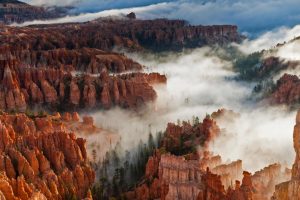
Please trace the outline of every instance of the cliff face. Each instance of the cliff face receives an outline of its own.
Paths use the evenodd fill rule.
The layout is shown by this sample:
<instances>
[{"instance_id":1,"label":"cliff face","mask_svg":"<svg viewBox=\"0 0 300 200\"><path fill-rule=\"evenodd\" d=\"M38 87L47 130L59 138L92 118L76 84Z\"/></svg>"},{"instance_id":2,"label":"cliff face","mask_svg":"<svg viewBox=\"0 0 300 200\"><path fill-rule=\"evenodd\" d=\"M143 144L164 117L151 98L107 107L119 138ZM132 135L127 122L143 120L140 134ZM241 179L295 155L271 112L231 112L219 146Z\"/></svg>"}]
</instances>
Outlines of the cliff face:
<instances>
[{"instance_id":1,"label":"cliff face","mask_svg":"<svg viewBox=\"0 0 300 200\"><path fill-rule=\"evenodd\" d=\"M300 99L300 79L295 75L284 74L277 82L277 83L273 92L270 98L272 103L279 104L295 105L295 104L299 103Z\"/></svg>"},{"instance_id":2,"label":"cliff face","mask_svg":"<svg viewBox=\"0 0 300 200\"><path fill-rule=\"evenodd\" d=\"M76 137L74 133L68 132L67 127L59 120L60 116L30 117L23 114L10 115L6 114L0 114L0 158L0 169L1 173L0 178L0 187L1 195L5 199L20 199L24 200L31 199L61 199L74 197L81 198L89 197L89 190L94 180L94 172L89 165L85 145L85 140Z\"/></svg>"},{"instance_id":3,"label":"cliff face","mask_svg":"<svg viewBox=\"0 0 300 200\"><path fill-rule=\"evenodd\" d=\"M107 71L113 73L121 73L130 71L132 72L136 71L140 71L144 68L141 65L134 61L121 54L116 53L112 52L103 51L98 49L87 48L75 49L69 50L71 49L62 48L51 50L36 50L38 51L28 49L19 51L16 49L9 50L9 48L4 48L1 54L3 60L8 60L12 59L16 60L21 64L25 66L39 68L52 68L59 69L70 72L73 71L78 72L76 73L83 72L93 74L98 74L104 71Z\"/></svg>"},{"instance_id":4,"label":"cliff face","mask_svg":"<svg viewBox=\"0 0 300 200\"><path fill-rule=\"evenodd\" d=\"M288 180L291 174L290 170L282 168L280 164L273 164L253 174L243 170L242 160L238 160L230 163L224 163L219 155L216 156L209 152L209 144L214 141L215 137L222 133L213 119L206 117L202 122L191 125L184 121L182 125L168 124L165 134L162 140L161 146L148 160L145 171L145 174L141 181L133 191L125 193L128 199L135 199L139 200L146 199L156 199L171 200L175 199L186 200L204 200L208 199L221 200L253 200L270 199L278 183ZM213 117L233 117L234 113L223 109L213 113ZM295 173L297 167L295 163L292 173ZM189 147L196 145L197 150ZM189 138L193 138L194 143L190 142Z\"/></svg>"},{"instance_id":5,"label":"cliff face","mask_svg":"<svg viewBox=\"0 0 300 200\"><path fill-rule=\"evenodd\" d=\"M220 131L216 123L213 119L206 117L201 123L197 123L193 126L186 122L181 126L173 124L168 124L165 135L162 141L161 149L156 151L152 157L150 157L147 164L144 178L140 185L133 191L126 194L129 199L158 199L171 200L175 199L188 200L198 200L213 199L217 200L236 199L229 197L224 186L228 187L232 181L242 177L242 161L237 161L226 165L222 163L220 156L213 156L208 151L209 143L213 141ZM238 190L243 196L246 190L243 186ZM180 152L183 156L173 155L167 152ZM202 146L201 150L194 150L194 146ZM237 190L231 190L230 195L234 196ZM251 191L247 193L252 194Z\"/></svg>"},{"instance_id":6,"label":"cliff face","mask_svg":"<svg viewBox=\"0 0 300 200\"><path fill-rule=\"evenodd\" d=\"M151 85L167 83L166 77L157 73L146 74L141 73L144 67L121 54L111 52L117 47L135 51L146 50L180 50L186 47L197 47L214 44L225 44L229 42L238 42L242 37L238 34L236 26L191 26L180 20L137 20L132 18L130 19L115 20L109 19L99 19L91 22L66 24L40 25L25 27L16 27L0 26L0 33L1 40L0 49L0 77L1 81L0 108L4 110L23 111L34 106L46 106L46 108L59 111L86 108L92 109L97 108L108 109L114 106L134 109L156 99L156 93ZM19 6L27 6L25 3Z\"/></svg>"},{"instance_id":7,"label":"cliff face","mask_svg":"<svg viewBox=\"0 0 300 200\"><path fill-rule=\"evenodd\" d=\"M291 180L280 184L276 186L275 192L272 198L274 200L295 200L300 199L300 142L299 144L300 138L300 111L298 111L296 119L296 124L294 127L294 134L293 138L294 142L294 147L296 154L296 156L294 164L292 169L292 173Z\"/></svg>"},{"instance_id":8,"label":"cliff face","mask_svg":"<svg viewBox=\"0 0 300 200\"><path fill-rule=\"evenodd\" d=\"M136 50L147 49L158 51L169 50L180 50L185 47L190 48L216 44L222 45L232 42L239 42L242 38L237 31L237 27L229 25L219 26L191 26L180 20L168 20L164 19L154 20L113 20L102 19L88 23L58 24L48 25L39 25L28 27L3 27L0 34L5 42L9 45L13 45L15 50L22 50L30 48L32 50L51 50L60 48L75 49L86 47L104 50L111 50L115 47L119 47Z\"/></svg>"},{"instance_id":9,"label":"cliff face","mask_svg":"<svg viewBox=\"0 0 300 200\"><path fill-rule=\"evenodd\" d=\"M210 118L205 118L202 123L194 125L189 124L191 123L183 122L182 126L171 123L168 124L165 135L162 141L162 145L167 151L172 153L176 155L186 155L187 153L196 152L195 146L202 146L204 150L202 151L207 151L208 149L209 142L213 141L219 134L220 130L216 123L216 121Z\"/></svg>"},{"instance_id":10,"label":"cliff face","mask_svg":"<svg viewBox=\"0 0 300 200\"><path fill-rule=\"evenodd\" d=\"M55 18L61 17L63 13L58 12L58 10L50 10L52 11L43 8L43 7L32 6L22 2L15 0L3 0L1 1L0 2L0 22L2 22L6 24L17 23L21 23L27 21L31 21L39 19L44 19Z\"/></svg>"},{"instance_id":11,"label":"cliff face","mask_svg":"<svg viewBox=\"0 0 300 200\"><path fill-rule=\"evenodd\" d=\"M46 106L51 109L57 110L65 110L85 108L101 108L107 109L117 105L126 108L136 108L146 103L156 99L156 93L151 85L167 82L165 76L156 73L148 74L138 73L122 75L117 75L111 76L105 71L98 75L93 76L88 74L78 74L75 76L71 73L60 69L50 68L46 68L22 67L16 60L4 61L0 62L2 69L0 73L2 80L0 85L2 89L0 92L0 108L4 110L18 110L23 111L33 106Z\"/></svg>"}]
</instances>

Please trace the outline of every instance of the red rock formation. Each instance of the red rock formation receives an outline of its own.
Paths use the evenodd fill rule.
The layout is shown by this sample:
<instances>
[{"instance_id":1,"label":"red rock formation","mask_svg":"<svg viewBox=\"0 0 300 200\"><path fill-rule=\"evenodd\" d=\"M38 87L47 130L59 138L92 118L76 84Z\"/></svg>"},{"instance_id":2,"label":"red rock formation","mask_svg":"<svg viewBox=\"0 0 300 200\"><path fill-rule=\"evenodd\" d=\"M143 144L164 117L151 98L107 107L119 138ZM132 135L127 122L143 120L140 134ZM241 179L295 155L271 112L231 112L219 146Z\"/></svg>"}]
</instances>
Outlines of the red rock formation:
<instances>
[{"instance_id":1,"label":"red rock formation","mask_svg":"<svg viewBox=\"0 0 300 200\"><path fill-rule=\"evenodd\" d=\"M110 108L117 105L126 108L136 108L148 102L156 100L156 93L150 84L165 83L165 76L157 74L143 74L141 73L116 76L109 76L107 72L103 72L99 75L93 76L87 74L74 76L68 72L51 68L24 68L16 60L0 62L0 66L5 66L2 70L0 68L0 76L2 73L2 79L0 87L4 89L0 92L0 109L7 110L24 110L28 107L39 105L45 105L52 109L58 109L62 110L86 108Z\"/></svg>"},{"instance_id":2,"label":"red rock formation","mask_svg":"<svg viewBox=\"0 0 300 200\"><path fill-rule=\"evenodd\" d=\"M300 79L295 75L284 74L277 82L276 86L270 98L271 103L279 104L283 104L292 105L298 103L300 100Z\"/></svg>"},{"instance_id":3,"label":"red rock formation","mask_svg":"<svg viewBox=\"0 0 300 200\"><path fill-rule=\"evenodd\" d=\"M212 199L217 200L253 200L270 199L271 196L275 189L275 185L287 179L290 174L288 170L282 171L280 164L274 164L252 174L243 170L241 160L236 161L228 164L223 164L220 156L215 156L209 152L209 145L219 133L220 130L213 119L206 117L203 122L192 126L188 122L183 122L181 126L169 123L167 128L160 149L156 151L148 160L143 179L133 191L126 193L127 198L132 199L159 199L168 200L174 199L191 200L195 199L200 200ZM190 146L189 137L197 132L197 137L190 137L196 140L201 134L203 141L200 143L195 143L192 145L203 146L195 153L190 154L193 149L185 148ZM298 166L296 163L293 168L294 174L297 174ZM213 115L220 117L221 110ZM173 151L180 155L173 155L168 152ZM179 142L179 138L188 138L186 140ZM297 134L295 134L295 139L297 142ZM298 119L300 124L300 113Z\"/></svg>"},{"instance_id":4,"label":"red rock formation","mask_svg":"<svg viewBox=\"0 0 300 200\"><path fill-rule=\"evenodd\" d=\"M227 164L220 164L211 170L212 172L213 173L221 176L221 179L222 183L226 189L229 187L231 187L235 180L241 180L242 171L242 161L240 160Z\"/></svg>"},{"instance_id":5,"label":"red rock formation","mask_svg":"<svg viewBox=\"0 0 300 200\"><path fill-rule=\"evenodd\" d=\"M192 126L189 122L183 122L181 126L169 123L166 130L165 136L162 141L162 146L169 152L173 153L177 155L181 155L186 154L186 152L196 151L195 146L199 145L203 146L204 150L203 149L203 153L208 147L209 142L213 141L220 132L220 130L216 123L216 121L208 117L203 120L203 123L196 124Z\"/></svg>"},{"instance_id":6,"label":"red rock formation","mask_svg":"<svg viewBox=\"0 0 300 200\"><path fill-rule=\"evenodd\" d=\"M0 117L0 170L3 172L0 176L0 190L3 196L7 199L20 199L25 200L34 198L43 199L65 199L69 194L73 194L79 198L83 198L87 197L88 191L94 180L95 175L88 163L84 140L78 138L72 133L65 132L65 127L60 124L57 120L51 117L33 118L32 119L23 114L9 115L3 113Z\"/></svg>"},{"instance_id":7,"label":"red rock formation","mask_svg":"<svg viewBox=\"0 0 300 200\"><path fill-rule=\"evenodd\" d=\"M226 199L231 200L252 200L253 198L253 191L254 189L252 183L251 173L244 171L243 173L243 177L244 175L241 186L239 181L236 181L236 184L234 189L232 190L230 189L228 190Z\"/></svg>"},{"instance_id":8,"label":"red rock formation","mask_svg":"<svg viewBox=\"0 0 300 200\"><path fill-rule=\"evenodd\" d=\"M254 173L252 177L252 182L256 192L253 194L253 198L256 199L270 199L275 190L275 185L284 181L286 181L290 178L291 174L288 170L283 171L280 164L272 164L259 171Z\"/></svg>"},{"instance_id":9,"label":"red rock formation","mask_svg":"<svg viewBox=\"0 0 300 200\"><path fill-rule=\"evenodd\" d=\"M107 71L115 73L120 73L130 71L138 71L142 70L142 66L133 60L128 58L121 54L112 52L108 52L96 49L90 48L73 49L61 48L50 50L30 50L26 49L21 51L17 51L18 49L13 49L9 52L3 52L4 55L8 54L12 55L24 65L27 66L34 66L38 68L47 66L53 68L58 68L62 70L68 71L85 72L85 73L98 74L104 71Z\"/></svg>"},{"instance_id":10,"label":"red rock formation","mask_svg":"<svg viewBox=\"0 0 300 200\"><path fill-rule=\"evenodd\" d=\"M237 27L229 25L213 26L190 26L185 21L179 20L169 20L165 19L151 20L122 20L101 19L86 23L61 24L43 25L38 25L30 27L7 27L5 32L0 32L1 38L7 45L1 47L11 49L10 52L14 55L16 51L21 52L24 50L51 50L63 48L72 49L78 49L86 47L104 50L110 50L115 47L123 47L138 50L142 48L157 50L180 50L185 47L192 48L215 44L223 45L232 42L239 42L242 38L237 31ZM18 35L18 37L13 36Z\"/></svg>"},{"instance_id":11,"label":"red rock formation","mask_svg":"<svg viewBox=\"0 0 300 200\"><path fill-rule=\"evenodd\" d=\"M295 161L293 166L291 180L280 184L276 186L274 194L272 198L274 200L296 200L300 199L300 111L298 111L296 119L296 124L294 128L294 136L293 134L294 147L296 154L296 156Z\"/></svg>"},{"instance_id":12,"label":"red rock formation","mask_svg":"<svg viewBox=\"0 0 300 200\"><path fill-rule=\"evenodd\" d=\"M3 0L1 1L0 2L0 22L2 22L6 24L17 23L21 23L26 21L30 21L40 19L58 18L58 17L62 16L63 12L63 9L59 10L60 9L49 10L45 9L42 7L32 6L20 1L14 0Z\"/></svg>"}]
</instances>

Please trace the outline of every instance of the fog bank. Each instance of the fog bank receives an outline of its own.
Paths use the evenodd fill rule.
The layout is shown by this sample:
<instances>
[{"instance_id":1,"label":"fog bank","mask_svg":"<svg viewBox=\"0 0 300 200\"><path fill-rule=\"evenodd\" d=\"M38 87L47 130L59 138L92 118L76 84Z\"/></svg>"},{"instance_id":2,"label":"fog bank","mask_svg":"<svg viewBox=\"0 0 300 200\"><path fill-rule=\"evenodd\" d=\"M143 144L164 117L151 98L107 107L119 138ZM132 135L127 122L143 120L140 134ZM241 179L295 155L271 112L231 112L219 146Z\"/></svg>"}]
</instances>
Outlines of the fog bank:
<instances>
[{"instance_id":1,"label":"fog bank","mask_svg":"<svg viewBox=\"0 0 300 200\"><path fill-rule=\"evenodd\" d=\"M275 162L280 162L285 164L290 167L294 159L294 154L292 137L295 113L287 111L285 108L270 108L265 105L255 103L252 96L252 86L241 82L237 82L232 79L237 75L232 70L231 63L214 56L209 48L204 48L176 54L152 55L127 54L127 55L144 65L148 66L147 71L158 71L167 75L168 79L167 87L157 87L158 97L156 104L148 107L142 112L138 114L116 108L116 109L94 114L96 123L105 128L112 129L120 134L122 138L123 147L129 149L137 145L140 139L146 140L148 136L149 132L155 133L159 131L164 131L168 122L177 122L178 119L183 120L191 120L193 116L199 116L201 120L207 115L221 108L230 109L242 115L233 122L219 121L220 128L225 130L221 137L212 145L212 151L222 156L225 161L241 159L244 161L244 170L255 171Z\"/></svg>"}]
</instances>

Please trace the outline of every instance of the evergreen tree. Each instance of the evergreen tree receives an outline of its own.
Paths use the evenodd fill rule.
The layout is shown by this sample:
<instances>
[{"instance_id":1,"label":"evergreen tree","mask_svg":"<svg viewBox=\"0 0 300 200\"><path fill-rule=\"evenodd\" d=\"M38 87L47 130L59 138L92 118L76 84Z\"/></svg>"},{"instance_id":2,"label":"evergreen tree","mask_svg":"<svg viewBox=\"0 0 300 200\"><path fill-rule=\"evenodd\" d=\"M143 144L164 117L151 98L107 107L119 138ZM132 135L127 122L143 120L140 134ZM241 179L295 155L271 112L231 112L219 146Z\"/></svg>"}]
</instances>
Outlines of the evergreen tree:
<instances>
[{"instance_id":1,"label":"evergreen tree","mask_svg":"<svg viewBox=\"0 0 300 200\"><path fill-rule=\"evenodd\" d=\"M154 139L152 134L150 133L148 137L148 145L149 151L152 155L152 151L153 152L155 148L155 144Z\"/></svg>"},{"instance_id":2,"label":"evergreen tree","mask_svg":"<svg viewBox=\"0 0 300 200\"><path fill-rule=\"evenodd\" d=\"M196 116L194 125L196 126L200 124L200 121L198 116L197 118Z\"/></svg>"}]
</instances>

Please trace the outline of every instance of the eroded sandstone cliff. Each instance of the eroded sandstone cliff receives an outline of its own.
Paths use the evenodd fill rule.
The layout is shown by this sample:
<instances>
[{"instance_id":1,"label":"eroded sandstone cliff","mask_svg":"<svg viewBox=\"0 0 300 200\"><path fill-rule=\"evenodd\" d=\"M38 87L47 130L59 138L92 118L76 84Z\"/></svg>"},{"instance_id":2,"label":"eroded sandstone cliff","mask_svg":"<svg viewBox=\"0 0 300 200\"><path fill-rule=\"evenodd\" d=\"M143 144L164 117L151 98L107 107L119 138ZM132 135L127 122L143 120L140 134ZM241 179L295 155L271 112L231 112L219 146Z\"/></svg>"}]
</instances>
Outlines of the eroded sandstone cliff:
<instances>
[{"instance_id":1,"label":"eroded sandstone cliff","mask_svg":"<svg viewBox=\"0 0 300 200\"><path fill-rule=\"evenodd\" d=\"M0 3L0 22L7 24L17 23L21 23L27 21L31 21L41 19L57 18L63 15L65 9L61 8L62 9L49 9L49 10L42 7L34 6L32 6L23 2L15 0L1 0Z\"/></svg>"},{"instance_id":2,"label":"eroded sandstone cliff","mask_svg":"<svg viewBox=\"0 0 300 200\"><path fill-rule=\"evenodd\" d=\"M296 156L294 164L292 170L292 175L290 180L277 185L273 196L272 199L275 200L296 200L300 199L300 148L300 111L298 111L296 119L296 124L294 127L294 136L293 134L294 147L296 154Z\"/></svg>"},{"instance_id":3,"label":"eroded sandstone cliff","mask_svg":"<svg viewBox=\"0 0 300 200\"><path fill-rule=\"evenodd\" d=\"M182 125L168 124L160 149L156 150L153 155L149 158L146 167L144 177L133 191L126 193L127 199L136 199L140 200L144 199L187 200L205 200L209 199L220 200L255 200L270 199L275 189L275 185L290 178L290 170L282 168L280 164L275 163L253 174L243 170L242 160L238 160L230 163L223 162L220 156L213 155L209 150L210 143L222 133L215 121L211 117L206 117L203 122L192 125L187 122L183 122ZM213 117L238 117L231 112L223 109L213 113ZM199 148L190 148L195 146Z\"/></svg>"},{"instance_id":4,"label":"eroded sandstone cliff","mask_svg":"<svg viewBox=\"0 0 300 200\"><path fill-rule=\"evenodd\" d=\"M117 105L126 108L135 108L152 101L156 100L156 93L151 85L155 84L166 83L166 76L155 73L148 74L140 73L135 73L123 75L109 75L107 71L103 70L100 74L94 75L84 73L73 74L73 71L69 72L64 70L49 67L45 68L25 67L16 60L4 60L0 62L0 75L1 81L0 85L1 89L0 94L0 109L12 111L24 111L28 108L36 106L57 110L67 110L85 108L103 108L107 109Z\"/></svg>"},{"instance_id":5,"label":"eroded sandstone cliff","mask_svg":"<svg viewBox=\"0 0 300 200\"><path fill-rule=\"evenodd\" d=\"M14 47L10 51L31 50L52 50L60 48L75 49L86 47L104 50L111 50L116 47L119 47L136 50L146 49L158 51L169 50L180 50L185 47L190 48L216 44L221 45L240 41L244 38L238 32L236 26L231 25L209 26L192 26L181 20L169 20L165 19L151 20L122 20L101 19L86 23L59 24L47 25L39 25L27 27L1 27L0 35L3 42L6 42L6 46Z\"/></svg>"},{"instance_id":6,"label":"eroded sandstone cliff","mask_svg":"<svg viewBox=\"0 0 300 200\"><path fill-rule=\"evenodd\" d=\"M95 176L93 169L89 166L85 144L85 140L81 138L77 138L74 133L70 132L68 128L63 122L59 114L54 116L27 116L24 114L15 114L13 115L4 113L0 115L0 169L1 173L0 178L0 186L1 196L8 200L13 199L19 200L36 199L52 199L81 198L90 197L89 190L94 181ZM76 114L74 114L72 120L76 120Z\"/></svg>"},{"instance_id":7,"label":"eroded sandstone cliff","mask_svg":"<svg viewBox=\"0 0 300 200\"><path fill-rule=\"evenodd\" d=\"M270 98L272 103L278 104L295 105L300 102L300 80L298 76L294 75L284 74L277 82L275 87Z\"/></svg>"}]
</instances>

